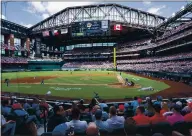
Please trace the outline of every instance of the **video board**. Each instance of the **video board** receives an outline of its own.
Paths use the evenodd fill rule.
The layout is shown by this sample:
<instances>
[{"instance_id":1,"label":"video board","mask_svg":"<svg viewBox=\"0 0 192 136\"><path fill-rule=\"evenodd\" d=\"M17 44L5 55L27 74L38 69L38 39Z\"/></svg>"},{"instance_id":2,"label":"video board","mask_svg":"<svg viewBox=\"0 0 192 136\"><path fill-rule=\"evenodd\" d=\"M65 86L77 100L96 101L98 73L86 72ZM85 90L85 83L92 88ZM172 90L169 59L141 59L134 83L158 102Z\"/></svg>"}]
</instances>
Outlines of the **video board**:
<instances>
[{"instance_id":1,"label":"video board","mask_svg":"<svg viewBox=\"0 0 192 136\"><path fill-rule=\"evenodd\" d=\"M76 37L93 36L109 36L110 34L109 20L104 20L100 21L90 21L76 22L72 23L71 28L71 35L72 37Z\"/></svg>"}]
</instances>

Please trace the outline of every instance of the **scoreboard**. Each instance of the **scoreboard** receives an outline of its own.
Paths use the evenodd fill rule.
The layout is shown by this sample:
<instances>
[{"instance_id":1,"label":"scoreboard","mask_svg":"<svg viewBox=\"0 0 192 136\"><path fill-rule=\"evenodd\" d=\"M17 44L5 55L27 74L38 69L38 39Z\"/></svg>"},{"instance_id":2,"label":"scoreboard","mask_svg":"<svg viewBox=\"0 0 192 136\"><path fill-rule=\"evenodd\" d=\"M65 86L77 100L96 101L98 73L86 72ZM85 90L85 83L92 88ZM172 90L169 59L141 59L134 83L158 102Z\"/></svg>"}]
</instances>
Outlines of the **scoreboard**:
<instances>
[{"instance_id":1,"label":"scoreboard","mask_svg":"<svg viewBox=\"0 0 192 136\"><path fill-rule=\"evenodd\" d=\"M72 23L71 28L71 35L72 37L76 37L93 36L109 36L110 34L110 27L109 22L110 24L109 20L103 20L101 21L90 21L76 22Z\"/></svg>"}]
</instances>

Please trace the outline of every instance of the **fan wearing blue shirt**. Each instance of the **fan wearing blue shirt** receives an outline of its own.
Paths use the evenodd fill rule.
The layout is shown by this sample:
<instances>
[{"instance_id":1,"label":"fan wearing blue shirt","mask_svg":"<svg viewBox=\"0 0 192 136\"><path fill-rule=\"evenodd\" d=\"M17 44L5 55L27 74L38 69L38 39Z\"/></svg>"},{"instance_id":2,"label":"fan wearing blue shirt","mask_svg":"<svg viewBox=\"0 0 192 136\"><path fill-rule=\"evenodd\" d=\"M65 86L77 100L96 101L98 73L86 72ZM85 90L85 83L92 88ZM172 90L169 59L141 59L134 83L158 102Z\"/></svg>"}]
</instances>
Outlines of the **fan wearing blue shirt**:
<instances>
[{"instance_id":1,"label":"fan wearing blue shirt","mask_svg":"<svg viewBox=\"0 0 192 136\"><path fill-rule=\"evenodd\" d=\"M80 110L77 108L73 108L72 111L72 121L68 122L66 122L66 124L69 128L69 126L74 126L74 132L85 132L87 128L87 126L88 126L86 121L81 121L79 120L80 116Z\"/></svg>"},{"instance_id":2,"label":"fan wearing blue shirt","mask_svg":"<svg viewBox=\"0 0 192 136\"><path fill-rule=\"evenodd\" d=\"M113 106L111 106L110 109L110 118L106 121L108 124L110 129L115 129L124 128L124 122L125 120L123 116L117 116L116 113L117 115L117 111L115 107Z\"/></svg>"},{"instance_id":3,"label":"fan wearing blue shirt","mask_svg":"<svg viewBox=\"0 0 192 136\"><path fill-rule=\"evenodd\" d=\"M107 122L106 121L102 121L102 111L99 109L98 109L95 114L95 120L96 118L95 122L96 126L100 129L99 130L111 131L109 129L109 126Z\"/></svg>"}]
</instances>

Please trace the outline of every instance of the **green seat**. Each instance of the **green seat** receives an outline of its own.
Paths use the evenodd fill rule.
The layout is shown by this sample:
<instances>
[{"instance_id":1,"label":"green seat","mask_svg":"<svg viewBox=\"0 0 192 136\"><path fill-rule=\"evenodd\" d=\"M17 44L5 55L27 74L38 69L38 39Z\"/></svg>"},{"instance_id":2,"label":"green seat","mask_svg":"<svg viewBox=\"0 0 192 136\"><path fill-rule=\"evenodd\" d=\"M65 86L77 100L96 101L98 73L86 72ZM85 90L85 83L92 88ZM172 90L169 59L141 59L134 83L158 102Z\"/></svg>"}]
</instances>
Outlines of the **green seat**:
<instances>
[{"instance_id":1,"label":"green seat","mask_svg":"<svg viewBox=\"0 0 192 136\"><path fill-rule=\"evenodd\" d=\"M119 128L121 129L114 129L113 131L108 133L109 136L125 136L126 135L124 131L124 128Z\"/></svg>"},{"instance_id":2,"label":"green seat","mask_svg":"<svg viewBox=\"0 0 192 136\"><path fill-rule=\"evenodd\" d=\"M166 136L167 135L171 135L172 133L172 129L171 125L167 122L161 122L163 123L154 124L151 126L152 130L152 134L156 133L160 133Z\"/></svg>"},{"instance_id":3,"label":"green seat","mask_svg":"<svg viewBox=\"0 0 192 136\"><path fill-rule=\"evenodd\" d=\"M92 122L92 118L91 114L84 114L84 113L80 115L80 120L82 121L86 121L87 123Z\"/></svg>"},{"instance_id":4,"label":"green seat","mask_svg":"<svg viewBox=\"0 0 192 136\"><path fill-rule=\"evenodd\" d=\"M140 134L144 136L149 136L151 133L151 129L150 125L139 125L137 126L136 127L136 134Z\"/></svg>"},{"instance_id":5,"label":"green seat","mask_svg":"<svg viewBox=\"0 0 192 136\"><path fill-rule=\"evenodd\" d=\"M28 114L31 115L35 115L36 113L36 111L32 108L28 108L30 109L27 109Z\"/></svg>"},{"instance_id":6,"label":"green seat","mask_svg":"<svg viewBox=\"0 0 192 136\"><path fill-rule=\"evenodd\" d=\"M125 118L132 117L134 116L133 111L134 110L128 109L130 110L126 110L124 113L124 116Z\"/></svg>"},{"instance_id":7,"label":"green seat","mask_svg":"<svg viewBox=\"0 0 192 136\"><path fill-rule=\"evenodd\" d=\"M86 132L75 132L75 136L86 136Z\"/></svg>"},{"instance_id":8,"label":"green seat","mask_svg":"<svg viewBox=\"0 0 192 136\"><path fill-rule=\"evenodd\" d=\"M172 129L173 131L177 131L183 134L184 134L188 131L187 124L186 122L182 121L180 122L176 122L176 123L172 125Z\"/></svg>"},{"instance_id":9,"label":"green seat","mask_svg":"<svg viewBox=\"0 0 192 136\"><path fill-rule=\"evenodd\" d=\"M52 132L47 132L42 134L40 135L42 136L52 136Z\"/></svg>"},{"instance_id":10,"label":"green seat","mask_svg":"<svg viewBox=\"0 0 192 136\"><path fill-rule=\"evenodd\" d=\"M104 111L108 113L109 111L109 107L104 107L103 110Z\"/></svg>"},{"instance_id":11,"label":"green seat","mask_svg":"<svg viewBox=\"0 0 192 136\"><path fill-rule=\"evenodd\" d=\"M190 135L190 131L192 128L192 122L186 122L186 126L188 130L187 131L185 134L188 135Z\"/></svg>"}]
</instances>

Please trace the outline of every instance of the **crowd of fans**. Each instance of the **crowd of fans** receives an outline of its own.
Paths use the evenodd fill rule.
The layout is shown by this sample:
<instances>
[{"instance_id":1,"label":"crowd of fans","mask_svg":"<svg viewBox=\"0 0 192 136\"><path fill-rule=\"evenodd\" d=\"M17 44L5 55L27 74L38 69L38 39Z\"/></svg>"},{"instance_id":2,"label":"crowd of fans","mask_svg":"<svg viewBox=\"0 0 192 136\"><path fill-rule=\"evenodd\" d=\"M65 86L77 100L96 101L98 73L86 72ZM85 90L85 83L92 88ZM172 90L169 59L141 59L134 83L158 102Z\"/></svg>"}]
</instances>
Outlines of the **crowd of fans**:
<instances>
[{"instance_id":1,"label":"crowd of fans","mask_svg":"<svg viewBox=\"0 0 192 136\"><path fill-rule=\"evenodd\" d=\"M165 32L162 36L157 38L157 40L161 40L175 34L183 30L192 26L192 21L190 21L186 23L178 26L172 29Z\"/></svg>"},{"instance_id":2,"label":"crowd of fans","mask_svg":"<svg viewBox=\"0 0 192 136\"><path fill-rule=\"evenodd\" d=\"M184 73L192 73L192 61L174 61L170 62L164 62L154 63L138 64L118 64L118 70L124 70L141 71L145 71L162 72L167 72Z\"/></svg>"},{"instance_id":3,"label":"crowd of fans","mask_svg":"<svg viewBox=\"0 0 192 136\"><path fill-rule=\"evenodd\" d=\"M93 48L95 47L89 47L85 48L75 48L72 50L65 51L65 52L64 56L75 55L86 55L101 54L109 53L113 50L111 50L112 48L99 47L95 48L97 47Z\"/></svg>"},{"instance_id":4,"label":"crowd of fans","mask_svg":"<svg viewBox=\"0 0 192 136\"><path fill-rule=\"evenodd\" d=\"M1 49L8 50L13 50L26 51L28 49L24 49L26 48L19 46L21 45L16 46L18 45L11 46L7 44L1 43Z\"/></svg>"},{"instance_id":5,"label":"crowd of fans","mask_svg":"<svg viewBox=\"0 0 192 136\"><path fill-rule=\"evenodd\" d=\"M125 47L117 50L117 53L129 52L133 51L137 51L146 49L156 47L157 45L153 43L148 43L147 45L143 46L139 46Z\"/></svg>"},{"instance_id":6,"label":"crowd of fans","mask_svg":"<svg viewBox=\"0 0 192 136\"><path fill-rule=\"evenodd\" d=\"M11 63L23 64L27 63L26 64L28 63L28 59L23 57L7 57L1 56L1 61L2 65L4 63L10 64Z\"/></svg>"},{"instance_id":7,"label":"crowd of fans","mask_svg":"<svg viewBox=\"0 0 192 136\"><path fill-rule=\"evenodd\" d=\"M1 63L4 64L27 64L29 60L30 61L44 61L59 62L63 60L60 58L42 58L44 59L36 58L31 58L17 57L9 57L1 56Z\"/></svg>"},{"instance_id":8,"label":"crowd of fans","mask_svg":"<svg viewBox=\"0 0 192 136\"><path fill-rule=\"evenodd\" d=\"M136 43L131 43L134 45L136 44L137 45L137 46L132 46L133 47L122 46L124 47L119 49L118 48L117 53L126 52L137 51L151 48L158 47L169 42L173 41L191 34L192 33L192 29L188 29L190 30L187 30L184 32L169 36L170 37L166 37L166 39L160 40L156 42L153 43L151 42L146 43L148 44L144 43L146 44L143 43L142 45L139 41L140 45L139 43L138 45L137 44L137 41ZM120 44L119 46L121 46Z\"/></svg>"},{"instance_id":9,"label":"crowd of fans","mask_svg":"<svg viewBox=\"0 0 192 136\"><path fill-rule=\"evenodd\" d=\"M190 28L190 29L185 31L181 33L179 33L175 35L168 37L166 38L168 39L164 39L157 42L156 43L157 46L156 47L160 46L164 44L172 41L175 40L179 39L188 35L192 34L192 28Z\"/></svg>"},{"instance_id":10,"label":"crowd of fans","mask_svg":"<svg viewBox=\"0 0 192 136\"><path fill-rule=\"evenodd\" d=\"M98 55L94 54L88 54L90 55L85 55L77 56L79 55L68 56L64 56L63 59L65 60L70 59L68 60L81 59L89 59L102 58L104 59L105 57L105 59L108 58L108 55L104 55L96 54Z\"/></svg>"},{"instance_id":11,"label":"crowd of fans","mask_svg":"<svg viewBox=\"0 0 192 136\"><path fill-rule=\"evenodd\" d=\"M30 61L46 61L57 62L61 62L63 60L60 58L42 58L44 59L40 58L42 59L38 58L30 58Z\"/></svg>"},{"instance_id":12,"label":"crowd of fans","mask_svg":"<svg viewBox=\"0 0 192 136\"><path fill-rule=\"evenodd\" d=\"M49 110L50 106L44 99L40 101L39 99L34 98L32 102L28 101L25 99L15 100L11 102L7 99L2 101L1 109L2 109L1 119L2 123L2 135L9 135L13 136L26 130L28 132L27 135L37 136L37 131L41 124L42 119L49 120L46 126L45 122L45 127L47 126L47 134L51 134L57 136L74 136L77 134L84 134L84 136L95 136L115 133L116 132L123 136L131 134L137 134L152 135L156 133L161 133L161 136L167 135L171 135L172 131L177 131L185 135L189 135L190 132L192 120L192 99L169 99L168 101L164 101L161 96L157 96L157 100L152 100L149 96L145 99L134 97L133 101L122 103L107 104L103 101L99 102L97 99L93 98L89 105L85 105L83 100L72 102L70 107L67 108L64 104L55 104L51 110ZM19 127L23 129L23 131L19 131ZM43 113L41 110L42 106L44 108ZM161 128L156 129L155 130L155 126L159 127ZM183 129L178 129L178 125ZM161 127L162 124L165 127Z\"/></svg>"},{"instance_id":13,"label":"crowd of fans","mask_svg":"<svg viewBox=\"0 0 192 136\"><path fill-rule=\"evenodd\" d=\"M139 40L131 42L120 44L119 48L125 47L129 47L132 46L130 47L135 46L141 46L147 44L151 42L151 39L146 39L142 40Z\"/></svg>"},{"instance_id":14,"label":"crowd of fans","mask_svg":"<svg viewBox=\"0 0 192 136\"><path fill-rule=\"evenodd\" d=\"M26 101L28 100L23 99L19 101L14 99L4 99L1 104L1 119L2 123L1 125L2 131L2 135L15 136L15 133L18 133L24 135L28 134L29 135L37 136L37 129L41 127L42 125L42 118L49 115L46 113L48 113L49 107L45 100L41 100L40 102L37 98L34 98L32 102ZM43 108L45 110L40 110Z\"/></svg>"},{"instance_id":15,"label":"crowd of fans","mask_svg":"<svg viewBox=\"0 0 192 136\"><path fill-rule=\"evenodd\" d=\"M61 67L64 68L75 68L90 69L106 69L113 68L113 63L106 61L96 61L88 62L84 61L86 62L70 62L66 63Z\"/></svg>"},{"instance_id":16,"label":"crowd of fans","mask_svg":"<svg viewBox=\"0 0 192 136\"><path fill-rule=\"evenodd\" d=\"M146 58L134 59L118 60L117 61L118 64L123 63L130 63L128 64L137 63L146 63L151 62L149 63L156 62L166 61L177 60L189 58L192 58L192 52L188 52L190 53L183 53L167 56L162 56L158 57L160 56Z\"/></svg>"}]
</instances>

